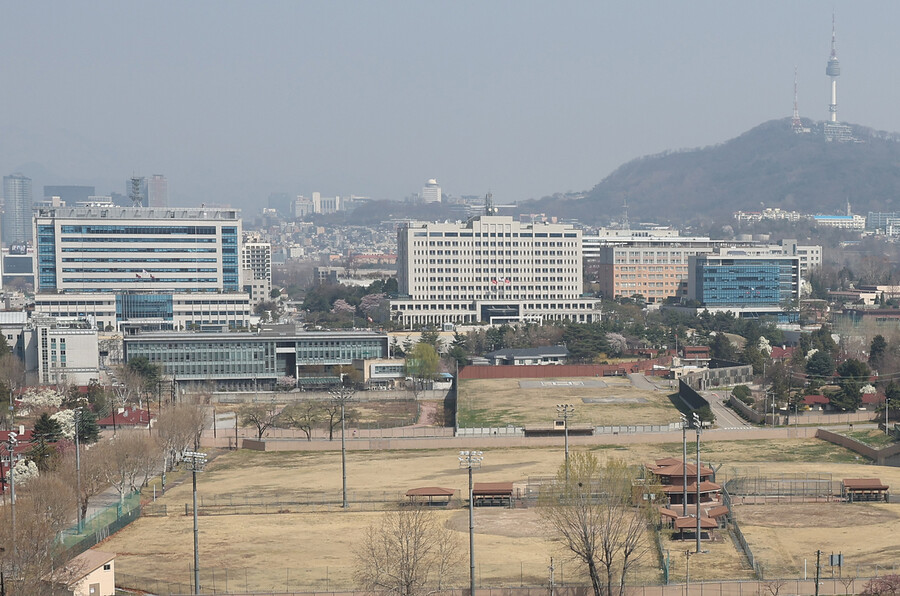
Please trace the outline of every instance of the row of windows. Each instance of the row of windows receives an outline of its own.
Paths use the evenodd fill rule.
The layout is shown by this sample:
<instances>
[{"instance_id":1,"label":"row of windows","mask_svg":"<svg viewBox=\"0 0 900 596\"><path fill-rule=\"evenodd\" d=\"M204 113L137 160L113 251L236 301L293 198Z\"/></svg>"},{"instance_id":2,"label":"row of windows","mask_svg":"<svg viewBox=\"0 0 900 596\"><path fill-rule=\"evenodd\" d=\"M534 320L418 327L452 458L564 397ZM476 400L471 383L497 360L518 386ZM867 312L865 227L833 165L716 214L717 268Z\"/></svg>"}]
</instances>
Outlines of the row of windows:
<instances>
[{"instance_id":1,"label":"row of windows","mask_svg":"<svg viewBox=\"0 0 900 596\"><path fill-rule=\"evenodd\" d=\"M131 264L144 263L216 263L218 259L214 258L191 257L193 258L152 258L148 257L142 258L132 258L128 257L122 258L88 258L84 257L66 258L62 258L62 263L127 263Z\"/></svg>"},{"instance_id":2,"label":"row of windows","mask_svg":"<svg viewBox=\"0 0 900 596\"><path fill-rule=\"evenodd\" d=\"M185 243L216 243L218 238L206 238L202 237L186 238L167 238L145 237L124 238L90 237L63 237L60 239L62 243L96 243L105 242L117 244L138 243L158 243L162 244Z\"/></svg>"},{"instance_id":3,"label":"row of windows","mask_svg":"<svg viewBox=\"0 0 900 596\"><path fill-rule=\"evenodd\" d=\"M170 248L158 247L128 247L121 246L117 247L80 247L76 248L72 247L67 248L63 247L60 252L67 253L216 253L217 249L213 247L209 248L174 247ZM41 252L43 253L46 247L41 246Z\"/></svg>"},{"instance_id":4,"label":"row of windows","mask_svg":"<svg viewBox=\"0 0 900 596\"><path fill-rule=\"evenodd\" d=\"M60 225L61 233L82 234L125 234L134 235L167 234L216 235L216 226L186 226L182 225L172 226L137 226L88 224L86 225Z\"/></svg>"}]
</instances>

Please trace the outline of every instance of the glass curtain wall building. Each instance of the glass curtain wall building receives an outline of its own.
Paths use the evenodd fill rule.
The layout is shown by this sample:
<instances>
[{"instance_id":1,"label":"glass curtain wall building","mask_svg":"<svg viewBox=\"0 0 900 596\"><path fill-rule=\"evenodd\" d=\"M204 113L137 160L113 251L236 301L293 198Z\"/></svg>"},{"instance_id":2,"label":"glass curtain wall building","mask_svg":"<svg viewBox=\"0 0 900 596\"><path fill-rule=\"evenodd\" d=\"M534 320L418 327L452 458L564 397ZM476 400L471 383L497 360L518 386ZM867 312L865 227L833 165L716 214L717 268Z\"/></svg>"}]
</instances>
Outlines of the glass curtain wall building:
<instances>
[{"instance_id":1,"label":"glass curtain wall building","mask_svg":"<svg viewBox=\"0 0 900 596\"><path fill-rule=\"evenodd\" d=\"M78 207L42 206L35 209L34 222L37 262L35 286L38 295L54 295L52 302L61 310L47 314L72 315L69 303L84 303L87 296L115 295L116 328L127 324L146 329L178 329L192 327L227 329L249 326L249 300L241 291L240 258L241 219L234 209L120 207L102 204ZM196 320L190 315L179 318L178 297L183 294L205 294L217 302L205 310L215 316ZM243 308L234 309L234 295L243 296ZM51 303L36 297L37 307Z\"/></svg>"},{"instance_id":2,"label":"glass curtain wall building","mask_svg":"<svg viewBox=\"0 0 900 596\"><path fill-rule=\"evenodd\" d=\"M341 382L339 367L352 365L353 360L386 358L388 354L388 338L386 334L363 332L316 332L291 334L265 333L258 334L236 333L142 333L126 337L124 341L124 356L126 361L136 357L146 357L150 362L161 366L163 375L174 378L181 382L204 383L210 382L219 387L235 389L271 389L280 377L295 377L300 386L324 386Z\"/></svg>"},{"instance_id":3,"label":"glass curtain wall building","mask_svg":"<svg viewBox=\"0 0 900 596\"><path fill-rule=\"evenodd\" d=\"M764 256L748 254L735 250L719 255L703 255L691 257L688 287L688 298L710 307L735 307L745 309L760 309L775 311L789 308L799 297L801 279L799 258L795 256L779 255Z\"/></svg>"}]
</instances>

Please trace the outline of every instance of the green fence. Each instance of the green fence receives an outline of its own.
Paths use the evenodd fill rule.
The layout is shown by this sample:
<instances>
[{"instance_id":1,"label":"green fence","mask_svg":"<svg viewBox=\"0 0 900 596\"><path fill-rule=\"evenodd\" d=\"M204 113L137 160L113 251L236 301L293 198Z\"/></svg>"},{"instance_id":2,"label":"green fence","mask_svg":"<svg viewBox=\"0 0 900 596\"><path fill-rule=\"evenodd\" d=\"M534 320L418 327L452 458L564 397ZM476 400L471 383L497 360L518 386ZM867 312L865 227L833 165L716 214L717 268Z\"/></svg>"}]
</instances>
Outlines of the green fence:
<instances>
[{"instance_id":1,"label":"green fence","mask_svg":"<svg viewBox=\"0 0 900 596\"><path fill-rule=\"evenodd\" d=\"M111 505L97 512L85 520L80 531L76 525L62 532L61 541L71 556L75 556L89 549L135 520L141 515L140 491L136 491L128 495L121 501Z\"/></svg>"}]
</instances>

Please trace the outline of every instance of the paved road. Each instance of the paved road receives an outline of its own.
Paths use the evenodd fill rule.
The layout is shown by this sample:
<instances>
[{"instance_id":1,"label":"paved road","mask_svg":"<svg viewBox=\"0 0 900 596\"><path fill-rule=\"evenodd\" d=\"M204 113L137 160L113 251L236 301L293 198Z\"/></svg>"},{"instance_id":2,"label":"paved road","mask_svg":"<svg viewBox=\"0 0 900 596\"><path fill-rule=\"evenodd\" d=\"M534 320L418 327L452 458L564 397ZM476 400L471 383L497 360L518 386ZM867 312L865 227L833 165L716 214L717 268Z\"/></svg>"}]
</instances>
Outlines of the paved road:
<instances>
[{"instance_id":1,"label":"paved road","mask_svg":"<svg viewBox=\"0 0 900 596\"><path fill-rule=\"evenodd\" d=\"M716 419L716 427L728 430L740 430L754 428L754 427L732 410L726 406L724 402L727 397L723 392L702 392L709 402L713 413Z\"/></svg>"}]
</instances>

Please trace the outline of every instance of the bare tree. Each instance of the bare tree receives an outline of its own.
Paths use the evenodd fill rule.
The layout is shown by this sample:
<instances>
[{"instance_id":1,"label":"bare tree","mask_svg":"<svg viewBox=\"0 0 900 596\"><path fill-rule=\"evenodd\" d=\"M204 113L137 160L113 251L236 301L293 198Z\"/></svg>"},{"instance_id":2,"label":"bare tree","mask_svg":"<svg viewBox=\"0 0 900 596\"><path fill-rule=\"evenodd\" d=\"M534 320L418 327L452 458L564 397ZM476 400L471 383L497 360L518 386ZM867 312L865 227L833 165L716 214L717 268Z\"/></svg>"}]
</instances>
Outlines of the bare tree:
<instances>
[{"instance_id":1,"label":"bare tree","mask_svg":"<svg viewBox=\"0 0 900 596\"><path fill-rule=\"evenodd\" d=\"M433 593L456 579L453 573L462 568L462 550L456 535L440 523L436 513L423 506L402 506L397 510L386 512L378 522L367 529L361 544L355 552L355 576L360 585L368 591L401 596L413 596Z\"/></svg>"},{"instance_id":2,"label":"bare tree","mask_svg":"<svg viewBox=\"0 0 900 596\"><path fill-rule=\"evenodd\" d=\"M299 402L291 404L283 409L279 417L279 422L281 425L302 430L310 441L312 430L322 421L323 413L322 403L315 400L304 400Z\"/></svg>"},{"instance_id":3,"label":"bare tree","mask_svg":"<svg viewBox=\"0 0 900 596\"><path fill-rule=\"evenodd\" d=\"M638 499L639 505L634 505L633 484L636 476L623 460L611 459L602 466L595 455L589 452L576 452L571 455L566 482L566 465L561 466L554 484L541 494L540 513L557 540L586 566L595 596L624 596L627 573L647 552L646 530L648 525L647 508L639 504L653 502L649 497L646 501Z\"/></svg>"},{"instance_id":4,"label":"bare tree","mask_svg":"<svg viewBox=\"0 0 900 596\"><path fill-rule=\"evenodd\" d=\"M243 405L238 412L242 424L255 426L257 430L257 438L262 439L269 428L275 426L278 418L278 412L274 403L269 404L257 403Z\"/></svg>"},{"instance_id":5,"label":"bare tree","mask_svg":"<svg viewBox=\"0 0 900 596\"><path fill-rule=\"evenodd\" d=\"M169 471L173 468L179 453L196 446L202 431L206 423L206 412L200 405L193 403L180 403L166 409L159 414L156 425L158 437L161 443L164 461L164 470Z\"/></svg>"},{"instance_id":6,"label":"bare tree","mask_svg":"<svg viewBox=\"0 0 900 596\"><path fill-rule=\"evenodd\" d=\"M65 584L63 568L66 560L63 544L57 539L59 531L63 529L71 522L75 504L74 494L63 480L50 473L30 480L17 499L15 510L16 519L15 536L11 535L11 507L0 507L0 543L3 549L0 565L5 575L7 593L41 596L54 596L59 593L60 584Z\"/></svg>"},{"instance_id":7,"label":"bare tree","mask_svg":"<svg viewBox=\"0 0 900 596\"><path fill-rule=\"evenodd\" d=\"M158 445L150 436L138 431L121 432L114 440L96 445L91 449L101 451L97 454L101 459L104 476L107 482L119 493L120 501L124 501L125 495L136 490L152 474L155 464L158 460ZM137 478L143 478L140 483Z\"/></svg>"},{"instance_id":8,"label":"bare tree","mask_svg":"<svg viewBox=\"0 0 900 596\"><path fill-rule=\"evenodd\" d=\"M334 431L340 427L341 421L341 405L338 401L332 400L321 403L322 419L323 426L327 431L329 436L329 440L333 440L334 436ZM358 412L354 409L345 406L344 412L345 422L350 423L358 419Z\"/></svg>"},{"instance_id":9,"label":"bare tree","mask_svg":"<svg viewBox=\"0 0 900 596\"><path fill-rule=\"evenodd\" d=\"M72 487L80 486L80 494L76 495L76 500L81 511L81 520L86 519L90 499L100 494L108 486L103 463L100 457L104 449L94 446L89 448L82 448L80 463L80 482L76 481L76 468L74 452L67 453L56 472Z\"/></svg>"}]
</instances>

